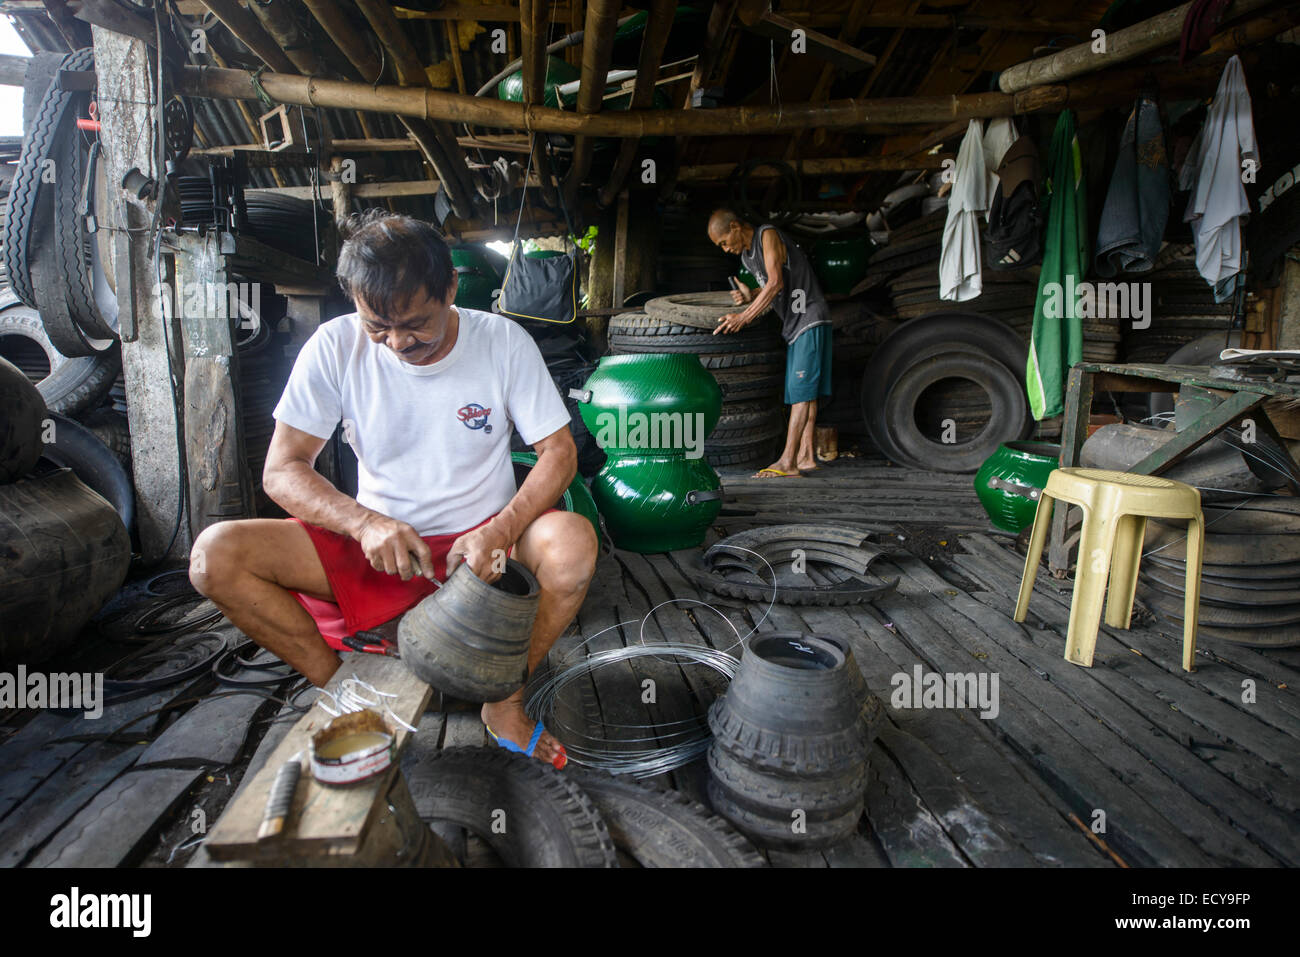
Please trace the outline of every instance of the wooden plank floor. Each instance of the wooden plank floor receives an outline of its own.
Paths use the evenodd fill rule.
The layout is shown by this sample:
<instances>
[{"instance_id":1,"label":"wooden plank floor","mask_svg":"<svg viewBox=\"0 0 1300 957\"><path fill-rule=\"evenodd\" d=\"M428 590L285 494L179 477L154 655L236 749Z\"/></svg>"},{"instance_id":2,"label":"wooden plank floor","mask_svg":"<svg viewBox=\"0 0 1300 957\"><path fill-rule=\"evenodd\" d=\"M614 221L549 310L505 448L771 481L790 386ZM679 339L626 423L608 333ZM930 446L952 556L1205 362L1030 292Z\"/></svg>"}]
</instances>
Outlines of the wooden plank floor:
<instances>
[{"instance_id":1,"label":"wooden plank floor","mask_svg":"<svg viewBox=\"0 0 1300 957\"><path fill-rule=\"evenodd\" d=\"M843 460L808 478L754 480L748 470L723 470L727 504L709 538L757 525L819 519L866 528L896 553L872 566L873 573L900 579L897 591L867 605L821 608L739 601L700 592L684 571L698 551L647 556L617 551L603 557L581 614L551 652L555 668L591 652L646 642L688 642L741 655L738 637L756 631L802 629L846 638L870 687L886 702L884 724L871 754L865 812L854 840L820 853L768 853L773 865L794 867L1267 866L1300 864L1300 650L1258 650L1201 640L1195 674L1182 672L1180 627L1139 613L1131 630L1101 629L1093 669L1081 669L1062 660L1071 586L1040 570L1026 624L1010 621L1023 560L1008 537L989 534L968 477L915 472L867 460ZM265 707L251 726L232 719L233 749L202 741L143 771L144 744L164 730L154 721L140 721L127 741L101 735L188 693L176 688L116 706L100 723L43 713L0 744L0 859L11 866L79 862L145 864L149 840L162 841L162 859L186 840L196 806L214 823L233 789L262 763L293 721L288 711L272 723ZM567 687L549 720L558 737L575 748L645 737L665 746L701 720L726 681L703 666L646 657L599 670ZM997 675L997 713L982 719L977 709L892 707L894 682L918 668L925 672ZM488 746L476 706L426 713L419 731L427 746ZM108 809L148 774L167 784L99 842ZM654 779L707 803L703 760ZM494 864L490 849L471 835L447 834L476 865ZM188 786L196 763L213 773ZM229 767L225 791L210 783ZM898 545L927 541L913 556ZM250 758L226 764L236 750Z\"/></svg>"}]
</instances>

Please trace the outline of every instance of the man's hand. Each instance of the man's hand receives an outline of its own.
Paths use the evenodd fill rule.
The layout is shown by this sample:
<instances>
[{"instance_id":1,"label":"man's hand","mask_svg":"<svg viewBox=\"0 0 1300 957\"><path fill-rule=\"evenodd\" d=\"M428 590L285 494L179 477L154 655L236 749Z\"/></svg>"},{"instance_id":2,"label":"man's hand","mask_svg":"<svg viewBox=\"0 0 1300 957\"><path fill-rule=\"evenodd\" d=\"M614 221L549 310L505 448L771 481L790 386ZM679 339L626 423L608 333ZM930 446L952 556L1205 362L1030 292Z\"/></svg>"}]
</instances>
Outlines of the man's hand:
<instances>
[{"instance_id":1,"label":"man's hand","mask_svg":"<svg viewBox=\"0 0 1300 957\"><path fill-rule=\"evenodd\" d=\"M749 304L755 296L754 290L742 283L738 288L734 288L729 291L733 302L739 305Z\"/></svg>"},{"instance_id":2,"label":"man's hand","mask_svg":"<svg viewBox=\"0 0 1300 957\"><path fill-rule=\"evenodd\" d=\"M431 550L411 525L374 512L362 526L357 539L372 567L389 574L395 574L405 581L419 574L430 580L435 576Z\"/></svg>"},{"instance_id":3,"label":"man's hand","mask_svg":"<svg viewBox=\"0 0 1300 957\"><path fill-rule=\"evenodd\" d=\"M502 527L494 520L485 525L464 534L453 542L447 556L448 577L459 561L464 560L479 579L487 583L493 582L500 578L505 566L505 559L510 548L514 543Z\"/></svg>"},{"instance_id":4,"label":"man's hand","mask_svg":"<svg viewBox=\"0 0 1300 957\"><path fill-rule=\"evenodd\" d=\"M718 321L718 324L713 333L715 335L722 333L729 334L738 331L748 325L751 320L745 319L741 313L731 313L723 315Z\"/></svg>"}]
</instances>

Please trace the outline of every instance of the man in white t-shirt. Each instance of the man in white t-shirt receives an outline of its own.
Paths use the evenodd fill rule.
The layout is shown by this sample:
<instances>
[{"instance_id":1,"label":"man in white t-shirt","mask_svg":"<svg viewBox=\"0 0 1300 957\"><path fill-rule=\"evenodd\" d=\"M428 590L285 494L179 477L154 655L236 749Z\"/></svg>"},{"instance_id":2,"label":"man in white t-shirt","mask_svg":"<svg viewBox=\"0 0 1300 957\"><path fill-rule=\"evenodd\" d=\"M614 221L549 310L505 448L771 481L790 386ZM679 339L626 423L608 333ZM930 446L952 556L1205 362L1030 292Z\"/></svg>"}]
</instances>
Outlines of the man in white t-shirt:
<instances>
[{"instance_id":1,"label":"man in white t-shirt","mask_svg":"<svg viewBox=\"0 0 1300 957\"><path fill-rule=\"evenodd\" d=\"M590 521L578 514L553 509L576 474L576 453L567 410L532 339L506 317L453 306L458 283L447 246L431 225L376 209L355 222L340 254L337 275L358 311L324 323L301 349L275 414L277 425L266 459L262 486L293 519L228 521L211 526L194 542L190 578L244 633L323 687L338 668L342 639L390 621L433 592L462 559L485 582L499 578L505 552L533 571L542 591L527 664L531 673L583 602L594 567L598 540ZM562 767L566 756L557 741L523 713L522 688L508 700L483 705L482 716L497 741ZM339 423L359 462L357 498L340 492L312 466ZM512 426L537 453L537 462L517 491L510 452Z\"/></svg>"}]
</instances>

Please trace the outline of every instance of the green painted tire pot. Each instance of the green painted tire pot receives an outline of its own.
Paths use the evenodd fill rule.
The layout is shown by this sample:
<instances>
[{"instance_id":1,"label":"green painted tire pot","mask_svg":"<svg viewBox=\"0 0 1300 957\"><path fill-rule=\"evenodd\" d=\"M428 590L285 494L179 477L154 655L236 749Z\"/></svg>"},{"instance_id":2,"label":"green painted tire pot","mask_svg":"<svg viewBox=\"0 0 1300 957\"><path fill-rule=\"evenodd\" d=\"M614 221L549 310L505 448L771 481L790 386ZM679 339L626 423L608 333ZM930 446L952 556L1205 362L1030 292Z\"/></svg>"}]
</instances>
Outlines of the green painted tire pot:
<instances>
[{"instance_id":1,"label":"green painted tire pot","mask_svg":"<svg viewBox=\"0 0 1300 957\"><path fill-rule=\"evenodd\" d=\"M1059 467L1060 445L1028 441L1004 442L981 466L973 479L976 494L994 526L1005 531L1018 533L1033 523L1040 495L1051 472Z\"/></svg>"},{"instance_id":2,"label":"green painted tire pot","mask_svg":"<svg viewBox=\"0 0 1300 957\"><path fill-rule=\"evenodd\" d=\"M583 421L602 449L613 456L628 452L641 456L650 452L685 454L697 443L702 451L704 439L713 431L721 414L722 394L716 379L693 353L638 353L602 357L583 388L578 407ZM662 414L682 416L677 419L653 418Z\"/></svg>"},{"instance_id":3,"label":"green painted tire pot","mask_svg":"<svg viewBox=\"0 0 1300 957\"><path fill-rule=\"evenodd\" d=\"M581 71L561 58L552 55L547 57L547 71L545 79L543 105L550 107L558 107L556 86L581 79ZM501 101L523 102L523 89L522 68L508 75L497 84L497 96Z\"/></svg>"},{"instance_id":4,"label":"green painted tire pot","mask_svg":"<svg viewBox=\"0 0 1300 957\"><path fill-rule=\"evenodd\" d=\"M600 515L591 494L580 474L568 486L555 506L562 510L577 513L588 519L596 532L598 546L601 540ZM537 457L535 453L525 452L512 452L511 457L514 468L517 487L522 485L529 471L536 465Z\"/></svg>"},{"instance_id":5,"label":"green painted tire pot","mask_svg":"<svg viewBox=\"0 0 1300 957\"><path fill-rule=\"evenodd\" d=\"M493 292L501 287L502 279L485 250L474 245L453 246L450 251L453 265L458 276L458 285L455 305L467 308L487 311L491 309Z\"/></svg>"},{"instance_id":6,"label":"green painted tire pot","mask_svg":"<svg viewBox=\"0 0 1300 957\"><path fill-rule=\"evenodd\" d=\"M872 251L867 236L822 239L813 246L811 261L814 271L818 278L824 292L828 294L847 295L862 278Z\"/></svg>"},{"instance_id":7,"label":"green painted tire pot","mask_svg":"<svg viewBox=\"0 0 1300 957\"><path fill-rule=\"evenodd\" d=\"M539 583L527 568L513 559L507 559L506 570L498 580L490 584L480 580L465 562L457 566L443 585L403 615L398 624L398 645L402 661L416 676L448 695L472 702L498 702L522 687L526 679L530 637L540 597Z\"/></svg>"},{"instance_id":8,"label":"green painted tire pot","mask_svg":"<svg viewBox=\"0 0 1300 957\"><path fill-rule=\"evenodd\" d=\"M703 458L691 459L679 454L629 455L610 458L592 482L592 495L615 546L638 553L656 553L700 546L720 510L722 493L719 477Z\"/></svg>"}]
</instances>

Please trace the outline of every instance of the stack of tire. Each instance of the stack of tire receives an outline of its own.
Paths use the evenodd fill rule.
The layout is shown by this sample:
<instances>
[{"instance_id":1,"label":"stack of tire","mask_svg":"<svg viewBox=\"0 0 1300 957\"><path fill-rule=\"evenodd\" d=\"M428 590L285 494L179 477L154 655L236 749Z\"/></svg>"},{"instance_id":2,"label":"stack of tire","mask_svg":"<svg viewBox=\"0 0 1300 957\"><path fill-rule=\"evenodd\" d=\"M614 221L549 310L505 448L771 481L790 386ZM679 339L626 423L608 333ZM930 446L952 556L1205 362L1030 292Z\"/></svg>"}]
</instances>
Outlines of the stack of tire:
<instances>
[{"instance_id":1,"label":"stack of tire","mask_svg":"<svg viewBox=\"0 0 1300 957\"><path fill-rule=\"evenodd\" d=\"M1232 326L1233 301L1216 304L1212 289L1196 269L1194 246L1170 243L1162 249L1151 272L1134 278L1139 282L1150 283L1150 326L1136 330L1127 322L1123 330L1122 352L1125 362L1163 362L1183 345L1212 333L1227 334Z\"/></svg>"},{"instance_id":2,"label":"stack of tire","mask_svg":"<svg viewBox=\"0 0 1300 957\"><path fill-rule=\"evenodd\" d=\"M1258 496L1203 505L1206 524L1197 633L1199 640L1220 641L1260 648L1279 648L1300 646L1300 501L1291 496ZM1180 635L1183 620L1186 573L1186 524L1149 518L1140 573L1139 597L1156 613L1174 624L1170 631Z\"/></svg>"},{"instance_id":3,"label":"stack of tire","mask_svg":"<svg viewBox=\"0 0 1300 957\"><path fill-rule=\"evenodd\" d=\"M805 851L829 847L854 835L863 812L868 756L882 709L879 701L868 690L847 642L830 636L795 633L766 633L753 636L727 693L712 704L708 719L714 735L707 756L710 775L707 793L715 810L761 847Z\"/></svg>"},{"instance_id":4,"label":"stack of tire","mask_svg":"<svg viewBox=\"0 0 1300 957\"><path fill-rule=\"evenodd\" d=\"M723 392L722 416L705 445L705 456L710 466L744 465L770 461L785 428L785 412L781 397L784 374L785 348L777 321L770 312L737 333L714 335L718 317L739 310L726 291L664 296L645 303L645 313L622 313L611 318L608 330L611 351L616 354L641 353L694 353L714 376Z\"/></svg>"},{"instance_id":5,"label":"stack of tire","mask_svg":"<svg viewBox=\"0 0 1300 957\"><path fill-rule=\"evenodd\" d=\"M130 486L117 463L98 440L75 422L49 412L39 392L20 369L0 358L0 546L0 666L34 663L55 653L75 638L86 622L123 583L130 561L130 537L119 510L90 486L102 483L105 492L130 495Z\"/></svg>"},{"instance_id":6,"label":"stack of tire","mask_svg":"<svg viewBox=\"0 0 1300 957\"><path fill-rule=\"evenodd\" d=\"M869 435L879 451L894 462L919 469L952 472L973 472L1005 441L1027 438L1034 427L1022 383L1028 350L1022 338L1009 326L979 314L953 311L925 316L902 324L876 349L862 377L861 407Z\"/></svg>"}]
</instances>

